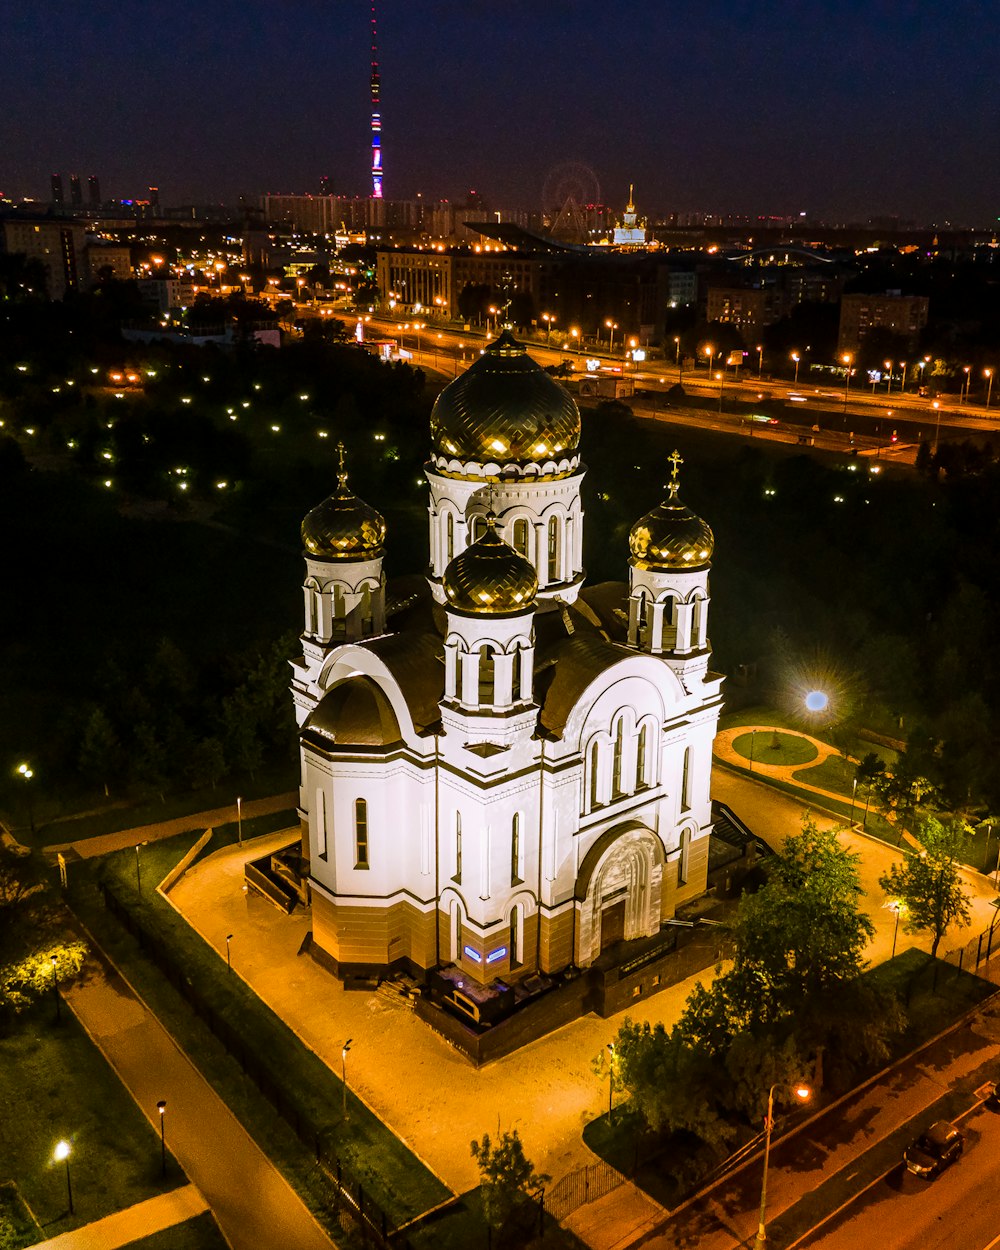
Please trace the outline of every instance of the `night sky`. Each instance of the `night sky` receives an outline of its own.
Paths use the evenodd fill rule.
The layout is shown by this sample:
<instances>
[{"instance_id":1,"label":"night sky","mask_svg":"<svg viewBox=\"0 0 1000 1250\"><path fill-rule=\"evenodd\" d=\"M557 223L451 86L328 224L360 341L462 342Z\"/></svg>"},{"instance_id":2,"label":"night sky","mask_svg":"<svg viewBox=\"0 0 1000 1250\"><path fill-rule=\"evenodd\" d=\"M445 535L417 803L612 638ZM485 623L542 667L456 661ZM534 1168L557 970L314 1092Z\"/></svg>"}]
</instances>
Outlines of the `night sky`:
<instances>
[{"instance_id":1,"label":"night sky","mask_svg":"<svg viewBox=\"0 0 1000 1250\"><path fill-rule=\"evenodd\" d=\"M800 212L837 221L889 214L925 221L989 224L1000 214L1000 140L997 5L967 0L757 0L593 2L589 0L379 0L385 196L459 197L474 186L494 205L540 206L546 174L564 162L582 162L595 172L605 201L619 205L634 180L639 208L782 214ZM363 0L33 0L4 6L0 36L0 190L47 199L50 172L98 174L105 196L141 195L149 182L160 185L162 203L209 202L272 191L315 191L323 173L345 194L368 194L369 8Z\"/></svg>"}]
</instances>

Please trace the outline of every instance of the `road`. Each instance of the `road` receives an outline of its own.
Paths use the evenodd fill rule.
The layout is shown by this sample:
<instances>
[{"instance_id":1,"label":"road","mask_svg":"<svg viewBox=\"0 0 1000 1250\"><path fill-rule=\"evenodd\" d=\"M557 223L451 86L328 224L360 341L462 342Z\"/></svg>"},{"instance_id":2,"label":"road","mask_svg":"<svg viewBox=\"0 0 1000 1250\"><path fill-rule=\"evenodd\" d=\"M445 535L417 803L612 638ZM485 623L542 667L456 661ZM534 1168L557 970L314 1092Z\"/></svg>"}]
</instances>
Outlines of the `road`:
<instances>
[{"instance_id":1,"label":"road","mask_svg":"<svg viewBox=\"0 0 1000 1250\"><path fill-rule=\"evenodd\" d=\"M854 379L846 407L844 386L835 379L820 385L805 381L800 384L732 370L717 371L710 379L707 369L687 369L663 360L637 367L602 348L572 351L559 344L528 343L531 356L546 367L566 362L582 374L586 358L596 359L633 379L640 394L627 402L640 415L653 415L656 419L680 424L691 423L729 433L752 434L773 441L796 442L815 433L817 445L833 451L857 449L860 453L911 461L921 440L936 442L943 432L950 437L995 433L1000 427L1000 401L988 410L981 404L960 404L954 397L944 396L937 401L910 393L871 391ZM429 323L417 331L413 322L372 315L366 322L366 335L395 339L417 364L453 377L476 359L491 335L476 331L462 331ZM720 413L718 420L702 409L664 411L657 399L680 381L691 397L751 402L756 398L784 401L788 416L777 429ZM354 330L358 314L325 309ZM305 304L298 308L300 315L315 315L315 309Z\"/></svg>"},{"instance_id":2,"label":"road","mask_svg":"<svg viewBox=\"0 0 1000 1250\"><path fill-rule=\"evenodd\" d=\"M964 1156L933 1182L922 1181L907 1173L901 1164L850 1204L826 1229L805 1239L799 1246L815 1250L855 1250L859 1247L876 1247L880 1250L989 1250L1000 1245L995 1163L1000 1155L1000 1115L981 1106L960 1124L967 1137Z\"/></svg>"}]
</instances>

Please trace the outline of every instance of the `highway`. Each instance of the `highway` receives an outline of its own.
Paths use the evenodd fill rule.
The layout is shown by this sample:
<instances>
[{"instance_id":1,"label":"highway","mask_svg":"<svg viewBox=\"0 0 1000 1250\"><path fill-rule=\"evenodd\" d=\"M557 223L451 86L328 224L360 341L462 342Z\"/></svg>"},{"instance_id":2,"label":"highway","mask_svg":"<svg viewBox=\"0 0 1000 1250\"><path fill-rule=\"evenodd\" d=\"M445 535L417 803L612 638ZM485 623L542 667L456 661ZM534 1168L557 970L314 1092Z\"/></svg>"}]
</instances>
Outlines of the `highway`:
<instances>
[{"instance_id":1,"label":"highway","mask_svg":"<svg viewBox=\"0 0 1000 1250\"><path fill-rule=\"evenodd\" d=\"M826 1228L798 1244L811 1250L856 1250L860 1247L876 1247L880 1250L988 1250L1000 1246L1000 1198L997 1193L997 1162L1000 1157L1000 1114L981 1105L959 1124L966 1135L964 1156L932 1182L921 1181L905 1171L902 1163L851 1202Z\"/></svg>"}]
</instances>

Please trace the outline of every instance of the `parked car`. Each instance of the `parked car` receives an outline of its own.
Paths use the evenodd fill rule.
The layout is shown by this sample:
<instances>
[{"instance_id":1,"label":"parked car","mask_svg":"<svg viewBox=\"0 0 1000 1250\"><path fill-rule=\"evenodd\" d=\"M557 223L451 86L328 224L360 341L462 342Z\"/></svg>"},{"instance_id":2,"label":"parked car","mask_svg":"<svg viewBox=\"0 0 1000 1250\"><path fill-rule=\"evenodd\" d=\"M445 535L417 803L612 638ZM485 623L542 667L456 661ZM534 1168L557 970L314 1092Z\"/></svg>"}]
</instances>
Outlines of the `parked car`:
<instances>
[{"instance_id":1,"label":"parked car","mask_svg":"<svg viewBox=\"0 0 1000 1250\"><path fill-rule=\"evenodd\" d=\"M959 1158L964 1148L964 1135L953 1123L942 1120L934 1123L911 1145L904 1152L903 1158L908 1171L923 1179L933 1179L950 1164Z\"/></svg>"}]
</instances>

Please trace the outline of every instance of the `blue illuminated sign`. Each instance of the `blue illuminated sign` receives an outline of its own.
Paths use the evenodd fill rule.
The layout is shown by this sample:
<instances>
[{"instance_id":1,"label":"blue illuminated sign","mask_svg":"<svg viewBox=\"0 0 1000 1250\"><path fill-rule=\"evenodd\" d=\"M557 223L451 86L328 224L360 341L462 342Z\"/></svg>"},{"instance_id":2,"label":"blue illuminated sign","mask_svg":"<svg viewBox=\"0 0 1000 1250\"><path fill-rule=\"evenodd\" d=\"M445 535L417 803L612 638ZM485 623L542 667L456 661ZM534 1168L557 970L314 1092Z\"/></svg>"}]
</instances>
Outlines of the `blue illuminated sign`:
<instances>
[{"instance_id":1,"label":"blue illuminated sign","mask_svg":"<svg viewBox=\"0 0 1000 1250\"><path fill-rule=\"evenodd\" d=\"M486 960L487 964L491 964L505 958L508 952L506 945L495 949L488 954Z\"/></svg>"},{"instance_id":2,"label":"blue illuminated sign","mask_svg":"<svg viewBox=\"0 0 1000 1250\"><path fill-rule=\"evenodd\" d=\"M482 963L482 956L478 951L466 945L463 949L466 956L478 963Z\"/></svg>"}]
</instances>

